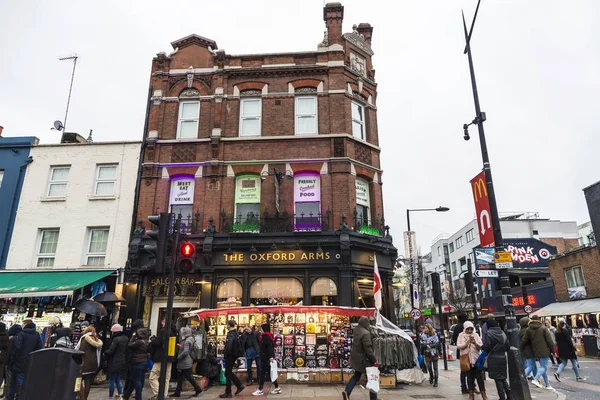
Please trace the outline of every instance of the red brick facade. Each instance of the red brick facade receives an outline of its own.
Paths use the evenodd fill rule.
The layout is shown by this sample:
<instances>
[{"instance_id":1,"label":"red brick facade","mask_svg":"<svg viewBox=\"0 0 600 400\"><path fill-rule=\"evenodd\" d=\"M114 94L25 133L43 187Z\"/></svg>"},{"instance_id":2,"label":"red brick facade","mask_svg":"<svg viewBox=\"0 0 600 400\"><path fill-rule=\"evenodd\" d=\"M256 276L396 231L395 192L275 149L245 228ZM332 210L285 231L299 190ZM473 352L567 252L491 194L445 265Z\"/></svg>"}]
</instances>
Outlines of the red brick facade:
<instances>
[{"instance_id":1,"label":"red brick facade","mask_svg":"<svg viewBox=\"0 0 600 400\"><path fill-rule=\"evenodd\" d=\"M564 254L561 254L555 258L549 260L549 271L554 284L555 295L558 301L569 301L568 289L565 272L566 269L574 267L581 266L587 293L587 297L600 297L600 254L596 246L589 246L574 250Z\"/></svg>"}]
</instances>

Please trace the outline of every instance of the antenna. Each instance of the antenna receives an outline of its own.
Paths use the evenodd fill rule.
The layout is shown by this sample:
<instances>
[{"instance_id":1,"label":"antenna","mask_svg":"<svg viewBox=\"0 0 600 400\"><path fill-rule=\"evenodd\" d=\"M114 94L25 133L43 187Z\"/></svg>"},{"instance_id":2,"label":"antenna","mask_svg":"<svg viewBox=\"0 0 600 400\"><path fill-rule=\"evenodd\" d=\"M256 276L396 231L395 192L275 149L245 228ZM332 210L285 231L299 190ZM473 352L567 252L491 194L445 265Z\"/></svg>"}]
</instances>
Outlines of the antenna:
<instances>
[{"instance_id":1,"label":"antenna","mask_svg":"<svg viewBox=\"0 0 600 400\"><path fill-rule=\"evenodd\" d=\"M66 132L67 120L68 112L70 101L72 91L74 76L76 66L78 57L76 53L74 55L66 57L59 58L60 61L69 60L73 60L73 68L70 85L68 98L66 108L64 121L63 128Z\"/></svg>"}]
</instances>

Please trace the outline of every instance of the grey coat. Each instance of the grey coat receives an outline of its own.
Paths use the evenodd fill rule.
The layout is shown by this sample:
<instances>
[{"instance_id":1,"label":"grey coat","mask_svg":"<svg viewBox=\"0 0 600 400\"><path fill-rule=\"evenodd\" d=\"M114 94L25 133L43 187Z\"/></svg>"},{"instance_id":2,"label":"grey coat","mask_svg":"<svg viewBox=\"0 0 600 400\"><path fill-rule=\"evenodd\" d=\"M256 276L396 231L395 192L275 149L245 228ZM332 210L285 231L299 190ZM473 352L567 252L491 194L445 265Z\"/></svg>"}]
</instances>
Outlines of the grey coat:
<instances>
[{"instance_id":1,"label":"grey coat","mask_svg":"<svg viewBox=\"0 0 600 400\"><path fill-rule=\"evenodd\" d=\"M366 367L372 367L377 361L373 351L373 343L371 334L368 327L370 326L368 317L363 316L359 318L358 326L354 329L350 361L351 367L357 372L366 373Z\"/></svg>"},{"instance_id":2,"label":"grey coat","mask_svg":"<svg viewBox=\"0 0 600 400\"><path fill-rule=\"evenodd\" d=\"M510 346L507 338L503 331L498 327L494 327L487 330L486 339L483 345L483 350L487 351L489 355L487 360L488 372L491 379L498 380L502 380L507 379L507 364L506 353Z\"/></svg>"},{"instance_id":3,"label":"grey coat","mask_svg":"<svg viewBox=\"0 0 600 400\"><path fill-rule=\"evenodd\" d=\"M191 369L194 361L191 355L191 353L194 343L194 337L193 339L191 328L185 327L181 329L181 335L182 339L181 346L178 356L177 365L177 370L182 370Z\"/></svg>"}]
</instances>

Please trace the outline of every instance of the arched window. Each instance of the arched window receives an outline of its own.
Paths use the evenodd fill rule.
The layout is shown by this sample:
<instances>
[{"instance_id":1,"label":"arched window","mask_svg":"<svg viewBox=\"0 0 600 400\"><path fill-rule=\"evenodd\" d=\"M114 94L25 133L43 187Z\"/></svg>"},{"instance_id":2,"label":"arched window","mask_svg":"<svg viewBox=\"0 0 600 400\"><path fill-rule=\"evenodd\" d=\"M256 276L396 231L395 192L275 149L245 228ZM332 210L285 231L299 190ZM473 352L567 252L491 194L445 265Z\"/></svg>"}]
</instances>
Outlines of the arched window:
<instances>
[{"instance_id":1,"label":"arched window","mask_svg":"<svg viewBox=\"0 0 600 400\"><path fill-rule=\"evenodd\" d=\"M225 279L217 286L217 290L216 297L218 302L226 301L231 298L235 298L237 301L241 301L243 294L242 285L235 279Z\"/></svg>"},{"instance_id":2,"label":"arched window","mask_svg":"<svg viewBox=\"0 0 600 400\"><path fill-rule=\"evenodd\" d=\"M337 287L334 281L329 278L324 277L316 279L312 284L311 287L311 305L337 305Z\"/></svg>"},{"instance_id":3,"label":"arched window","mask_svg":"<svg viewBox=\"0 0 600 400\"><path fill-rule=\"evenodd\" d=\"M270 305L285 304L294 305L303 300L303 287L299 280L292 278L260 278L253 282L250 289L250 303L256 305Z\"/></svg>"}]
</instances>

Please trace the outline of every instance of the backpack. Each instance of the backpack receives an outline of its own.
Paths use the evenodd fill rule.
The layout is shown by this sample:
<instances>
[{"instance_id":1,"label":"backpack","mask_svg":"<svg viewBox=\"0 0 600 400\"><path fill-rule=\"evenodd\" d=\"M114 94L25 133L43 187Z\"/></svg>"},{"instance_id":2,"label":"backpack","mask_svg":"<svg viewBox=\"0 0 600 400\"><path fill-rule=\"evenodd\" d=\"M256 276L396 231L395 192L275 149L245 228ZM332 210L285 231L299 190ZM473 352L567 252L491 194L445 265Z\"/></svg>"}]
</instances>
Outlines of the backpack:
<instances>
[{"instance_id":1,"label":"backpack","mask_svg":"<svg viewBox=\"0 0 600 400\"><path fill-rule=\"evenodd\" d=\"M244 357L245 355L245 351L240 341L239 337L236 337L234 344L235 345L235 349L234 353L237 358Z\"/></svg>"},{"instance_id":2,"label":"backpack","mask_svg":"<svg viewBox=\"0 0 600 400\"><path fill-rule=\"evenodd\" d=\"M190 356L191 356L193 360L201 360L202 358L202 350L193 336L192 338L192 346L190 350Z\"/></svg>"}]
</instances>

